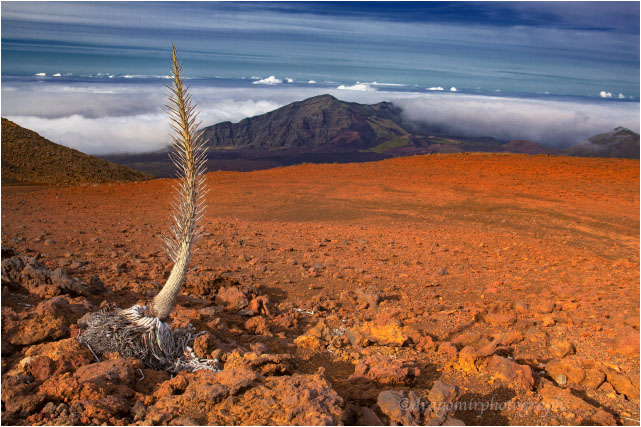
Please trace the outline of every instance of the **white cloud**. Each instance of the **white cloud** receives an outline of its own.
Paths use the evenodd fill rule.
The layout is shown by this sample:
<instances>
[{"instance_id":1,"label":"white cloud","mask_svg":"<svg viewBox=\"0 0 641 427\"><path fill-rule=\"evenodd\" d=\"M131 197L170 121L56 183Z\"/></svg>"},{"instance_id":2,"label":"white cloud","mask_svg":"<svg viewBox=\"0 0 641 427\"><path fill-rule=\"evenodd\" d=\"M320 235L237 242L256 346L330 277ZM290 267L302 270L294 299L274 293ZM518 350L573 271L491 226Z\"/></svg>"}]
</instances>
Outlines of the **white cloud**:
<instances>
[{"instance_id":1,"label":"white cloud","mask_svg":"<svg viewBox=\"0 0 641 427\"><path fill-rule=\"evenodd\" d=\"M36 73L35 76L39 76L42 77L46 76L46 73L42 72L38 73Z\"/></svg>"},{"instance_id":2,"label":"white cloud","mask_svg":"<svg viewBox=\"0 0 641 427\"><path fill-rule=\"evenodd\" d=\"M54 119L29 116L6 116L11 120L22 126L35 131L54 142L92 154L104 154L118 152L143 152L161 149L167 145L169 129L168 122L164 114L152 115L142 114L133 116L115 117L88 118L77 115Z\"/></svg>"},{"instance_id":3,"label":"white cloud","mask_svg":"<svg viewBox=\"0 0 641 427\"><path fill-rule=\"evenodd\" d=\"M578 102L471 95L436 92L403 92L367 90L345 90L318 85L299 87L288 85L262 85L243 87L213 87L193 82L191 92L201 111L200 119L205 127L225 120L235 122L247 117L262 114L293 102L317 95L328 93L342 100L369 104L389 100L404 109L403 119L408 123L418 124L453 135L476 137L481 136L493 136L500 139L529 139L546 145L567 146L620 125L639 132L639 104L635 102ZM165 148L169 140L168 118L163 108L166 98L162 85L101 83L82 86L73 86L61 81L41 83L2 82L2 115L56 142L92 154L103 154L117 152L144 152Z\"/></svg>"},{"instance_id":4,"label":"white cloud","mask_svg":"<svg viewBox=\"0 0 641 427\"><path fill-rule=\"evenodd\" d=\"M356 84L348 86L344 85L339 85L336 89L342 90L363 91L367 91L371 89L370 85L366 83L362 83L358 82Z\"/></svg>"},{"instance_id":5,"label":"white cloud","mask_svg":"<svg viewBox=\"0 0 641 427\"><path fill-rule=\"evenodd\" d=\"M380 86L398 87L402 87L407 86L403 84L391 83L380 83L375 81L370 83L371 85Z\"/></svg>"},{"instance_id":6,"label":"white cloud","mask_svg":"<svg viewBox=\"0 0 641 427\"><path fill-rule=\"evenodd\" d=\"M314 80L309 80L308 83L311 84L315 84L318 83Z\"/></svg>"},{"instance_id":7,"label":"white cloud","mask_svg":"<svg viewBox=\"0 0 641 427\"><path fill-rule=\"evenodd\" d=\"M51 76L55 77L61 77L61 73L56 73Z\"/></svg>"},{"instance_id":8,"label":"white cloud","mask_svg":"<svg viewBox=\"0 0 641 427\"><path fill-rule=\"evenodd\" d=\"M601 91L600 93L600 97L603 98L612 98L612 94L611 92Z\"/></svg>"},{"instance_id":9,"label":"white cloud","mask_svg":"<svg viewBox=\"0 0 641 427\"><path fill-rule=\"evenodd\" d=\"M455 87L451 87L450 90L452 92L456 92L457 90L457 88Z\"/></svg>"},{"instance_id":10,"label":"white cloud","mask_svg":"<svg viewBox=\"0 0 641 427\"><path fill-rule=\"evenodd\" d=\"M272 75L272 76L252 82L254 84L268 84L266 85L281 84L283 81L279 79Z\"/></svg>"},{"instance_id":11,"label":"white cloud","mask_svg":"<svg viewBox=\"0 0 641 427\"><path fill-rule=\"evenodd\" d=\"M623 126L639 132L639 103L617 103L554 101L545 99L532 99L497 97L457 94L455 97L444 94L424 94L420 96L395 101L404 111L403 116L407 122L427 126L437 132L470 137L491 136L502 140L521 139L531 140L546 145L561 147L566 147L600 133L607 132L618 126Z\"/></svg>"},{"instance_id":12,"label":"white cloud","mask_svg":"<svg viewBox=\"0 0 641 427\"><path fill-rule=\"evenodd\" d=\"M619 93L618 96L619 99L625 99L625 95L623 93Z\"/></svg>"},{"instance_id":13,"label":"white cloud","mask_svg":"<svg viewBox=\"0 0 641 427\"><path fill-rule=\"evenodd\" d=\"M295 81L291 78L287 78L285 79L287 83L292 83Z\"/></svg>"},{"instance_id":14,"label":"white cloud","mask_svg":"<svg viewBox=\"0 0 641 427\"><path fill-rule=\"evenodd\" d=\"M431 87L426 90L433 91L442 91L445 89L442 87L439 86L435 87Z\"/></svg>"}]
</instances>

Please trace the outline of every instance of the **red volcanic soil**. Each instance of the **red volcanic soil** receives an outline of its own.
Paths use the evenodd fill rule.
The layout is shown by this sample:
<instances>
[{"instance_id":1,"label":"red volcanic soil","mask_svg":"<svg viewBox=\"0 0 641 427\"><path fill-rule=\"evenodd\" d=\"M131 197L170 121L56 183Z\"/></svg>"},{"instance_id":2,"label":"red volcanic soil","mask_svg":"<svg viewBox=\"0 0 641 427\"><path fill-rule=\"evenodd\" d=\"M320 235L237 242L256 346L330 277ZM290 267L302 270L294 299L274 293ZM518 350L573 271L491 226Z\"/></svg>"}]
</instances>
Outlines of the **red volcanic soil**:
<instances>
[{"instance_id":1,"label":"red volcanic soil","mask_svg":"<svg viewBox=\"0 0 641 427\"><path fill-rule=\"evenodd\" d=\"M96 295L49 288L24 272L11 283L2 279L2 418L4 424L132 424L207 423L211 424L434 423L463 421L467 424L639 424L639 161L504 154L454 154L397 158L374 163L306 165L246 173L210 172L205 231L182 294L172 315L174 325L190 323L210 334L193 346L201 357L218 357L224 370L218 373L181 374L172 379L165 373L144 369L145 379L138 383L138 362L115 359L98 363L74 342L79 316L98 309L103 299L123 307L150 299L161 287L172 264L157 245L169 226L173 180L82 186L2 195L2 246L28 256L40 255L39 261L50 271L60 267L85 284L104 283L108 291ZM210 396L214 382L226 390L216 398ZM428 407L449 407L443 417ZM118 382L103 372L121 372ZM59 325L44 332L42 323ZM69 346L68 357L57 347Z\"/></svg>"}]
</instances>

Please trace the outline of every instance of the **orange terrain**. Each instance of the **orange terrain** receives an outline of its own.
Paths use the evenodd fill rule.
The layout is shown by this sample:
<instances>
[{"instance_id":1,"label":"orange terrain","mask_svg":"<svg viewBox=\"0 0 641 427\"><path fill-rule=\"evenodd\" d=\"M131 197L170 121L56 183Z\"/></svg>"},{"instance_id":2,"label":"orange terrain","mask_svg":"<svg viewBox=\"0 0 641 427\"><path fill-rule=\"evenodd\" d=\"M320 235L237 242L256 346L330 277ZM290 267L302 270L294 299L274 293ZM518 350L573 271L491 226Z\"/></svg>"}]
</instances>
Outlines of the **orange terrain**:
<instances>
[{"instance_id":1,"label":"orange terrain","mask_svg":"<svg viewBox=\"0 0 641 427\"><path fill-rule=\"evenodd\" d=\"M150 299L162 286L172 263L158 246L171 224L172 179L132 183L100 184L26 192L2 192L2 247L33 257L51 271L59 267L84 283L102 282L108 291L98 295L51 294L5 283L3 260L2 318L3 424L100 423L119 424L220 423L225 424L280 423L410 424L422 422L480 424L639 424L639 160L495 154L443 154L391 159L374 163L305 165L252 172L209 172L205 233L172 317L174 325L190 323L208 334L193 345L200 357L218 357L224 371L241 365L251 372L251 384L227 392L235 397L200 406L181 396L197 396L203 373L182 373L174 379L148 371L141 383L131 382L129 395L96 380L98 391L126 401L125 409L102 408L87 396L60 393L50 383L86 378L92 357L74 368L60 368L54 346L77 335L76 320L87 311L96 311L104 300L124 308ZM305 408L281 418L251 408L259 395L279 403L279 391L297 394L288 378L312 378L318 398L306 403L316 418L305 418ZM50 298L63 298L73 313L52 314L54 320L62 318L65 333L35 333ZM451 403L446 420L423 408L397 408L393 402ZM260 369L246 361L268 357L275 369ZM27 355L49 358L47 376ZM30 384L6 377L31 374ZM230 298L230 286L242 290ZM313 387L297 379L296 387Z\"/></svg>"}]
</instances>

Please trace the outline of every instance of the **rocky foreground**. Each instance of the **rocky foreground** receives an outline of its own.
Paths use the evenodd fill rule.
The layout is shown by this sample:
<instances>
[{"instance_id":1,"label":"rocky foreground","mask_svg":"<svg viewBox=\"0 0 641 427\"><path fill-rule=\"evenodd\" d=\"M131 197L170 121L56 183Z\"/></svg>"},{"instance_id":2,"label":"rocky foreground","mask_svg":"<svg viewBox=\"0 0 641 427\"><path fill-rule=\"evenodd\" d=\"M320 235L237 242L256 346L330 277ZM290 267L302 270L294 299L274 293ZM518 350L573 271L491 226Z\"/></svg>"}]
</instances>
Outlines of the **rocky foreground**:
<instances>
[{"instance_id":1,"label":"rocky foreground","mask_svg":"<svg viewBox=\"0 0 641 427\"><path fill-rule=\"evenodd\" d=\"M433 155L354 165L309 165L250 173L216 173L208 175L211 190L205 226L207 233L170 320L174 328L191 324L204 334L193 341L193 351L201 358L217 359L219 371L171 374L145 368L140 362L111 355L100 361L75 340L86 314L112 303L122 308L150 300L161 287L172 265L156 245L169 222L170 180L67 188L2 196L2 424L170 424L341 424L384 425L565 424L636 425L639 419L639 162L635 161L511 155Z\"/></svg>"}]
</instances>

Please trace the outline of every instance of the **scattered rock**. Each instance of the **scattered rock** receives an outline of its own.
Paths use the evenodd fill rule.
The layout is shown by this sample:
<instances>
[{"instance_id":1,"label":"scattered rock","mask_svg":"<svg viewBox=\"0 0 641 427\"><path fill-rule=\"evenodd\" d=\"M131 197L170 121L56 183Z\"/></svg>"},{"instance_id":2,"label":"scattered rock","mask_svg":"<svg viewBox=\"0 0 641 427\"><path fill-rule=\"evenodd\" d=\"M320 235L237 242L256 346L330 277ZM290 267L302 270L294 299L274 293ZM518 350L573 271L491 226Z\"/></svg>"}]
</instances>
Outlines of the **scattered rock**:
<instances>
[{"instance_id":1,"label":"scattered rock","mask_svg":"<svg viewBox=\"0 0 641 427\"><path fill-rule=\"evenodd\" d=\"M407 392L399 390L389 390L379 393L377 400L377 404L381 411L389 418L391 422L397 425L412 426L420 424L421 418L420 398L412 391Z\"/></svg>"},{"instance_id":2,"label":"scattered rock","mask_svg":"<svg viewBox=\"0 0 641 427\"><path fill-rule=\"evenodd\" d=\"M198 408L199 411L209 412L212 408L224 398L230 395L234 395L253 386L258 377L256 373L248 369L238 368L227 368L223 371L217 372L205 372L199 375L197 379L189 383L184 392L181 399L183 405Z\"/></svg>"},{"instance_id":3,"label":"scattered rock","mask_svg":"<svg viewBox=\"0 0 641 427\"><path fill-rule=\"evenodd\" d=\"M56 404L52 402L48 402L42 410L41 412L46 415L54 415L56 411L57 406Z\"/></svg>"},{"instance_id":4,"label":"scattered rock","mask_svg":"<svg viewBox=\"0 0 641 427\"><path fill-rule=\"evenodd\" d=\"M81 345L75 338L69 338L61 340L29 347L24 354L28 357L47 357L53 361L55 368L54 373L58 374L71 371L75 371L78 367L94 362L94 358L86 346Z\"/></svg>"},{"instance_id":5,"label":"scattered rock","mask_svg":"<svg viewBox=\"0 0 641 427\"><path fill-rule=\"evenodd\" d=\"M355 425L360 426L383 426L384 424L378 416L373 410L368 407L362 406L360 409L360 414L355 424Z\"/></svg>"},{"instance_id":6,"label":"scattered rock","mask_svg":"<svg viewBox=\"0 0 641 427\"><path fill-rule=\"evenodd\" d=\"M454 358L458 355L458 350L456 348L452 343L448 342L442 342L438 347L438 352L448 357L449 358Z\"/></svg>"},{"instance_id":7,"label":"scattered rock","mask_svg":"<svg viewBox=\"0 0 641 427\"><path fill-rule=\"evenodd\" d=\"M352 328L347 328L345 335L353 346L357 348L362 348L367 346L370 342L368 338L362 333L358 329Z\"/></svg>"},{"instance_id":8,"label":"scattered rock","mask_svg":"<svg viewBox=\"0 0 641 427\"><path fill-rule=\"evenodd\" d=\"M381 296L377 289L373 287L369 287L365 289L360 288L356 290L356 295L359 305L358 309L376 308L381 299Z\"/></svg>"},{"instance_id":9,"label":"scattered rock","mask_svg":"<svg viewBox=\"0 0 641 427\"><path fill-rule=\"evenodd\" d=\"M268 377L263 384L252 388L236 398L224 400L217 410L207 413L207 423L211 425L236 425L240 424L249 425L336 425L340 424L343 416L343 402L341 398L332 388L328 381L320 375L302 375L297 374L290 376Z\"/></svg>"},{"instance_id":10,"label":"scattered rock","mask_svg":"<svg viewBox=\"0 0 641 427\"><path fill-rule=\"evenodd\" d=\"M479 358L479 355L474 347L470 346L465 346L459 353L459 358L458 360L459 368L467 372L477 372L476 362Z\"/></svg>"},{"instance_id":11,"label":"scattered rock","mask_svg":"<svg viewBox=\"0 0 641 427\"><path fill-rule=\"evenodd\" d=\"M74 323L92 308L85 301L71 304L69 298L64 296L57 296L39 304L34 312L28 313L26 317L13 316L3 309L3 320L2 327L4 340L16 345L31 345L45 341L58 339L69 336L70 331L69 326Z\"/></svg>"},{"instance_id":12,"label":"scattered rock","mask_svg":"<svg viewBox=\"0 0 641 427\"><path fill-rule=\"evenodd\" d=\"M585 377L582 383L583 386L590 390L596 390L605 380L605 374L599 370L594 368L585 369Z\"/></svg>"},{"instance_id":13,"label":"scattered rock","mask_svg":"<svg viewBox=\"0 0 641 427\"><path fill-rule=\"evenodd\" d=\"M618 425L613 415L599 408L590 418L589 422L587 424L607 426L614 426Z\"/></svg>"},{"instance_id":14,"label":"scattered rock","mask_svg":"<svg viewBox=\"0 0 641 427\"><path fill-rule=\"evenodd\" d=\"M37 412L43 407L46 401L45 396L34 393L38 383L29 382L25 382L24 379L14 376L5 375L2 380L1 395L3 406L3 420L6 413L18 415L24 417Z\"/></svg>"},{"instance_id":15,"label":"scattered rock","mask_svg":"<svg viewBox=\"0 0 641 427\"><path fill-rule=\"evenodd\" d=\"M399 360L393 359L381 354L373 354L362 360L356 365L354 373L348 378L351 380L367 379L382 384L391 385L406 384L410 384L414 379L420 375L420 370L415 367L408 366Z\"/></svg>"},{"instance_id":16,"label":"scattered rock","mask_svg":"<svg viewBox=\"0 0 641 427\"><path fill-rule=\"evenodd\" d=\"M455 345L459 345L463 347L470 346L477 348L483 340L483 338L479 332L471 331L466 331L454 337L450 342Z\"/></svg>"},{"instance_id":17,"label":"scattered rock","mask_svg":"<svg viewBox=\"0 0 641 427\"><path fill-rule=\"evenodd\" d=\"M465 425L460 420L450 417L455 408L452 404L457 398L460 392L457 386L444 383L438 380L433 385L428 395L430 403L429 412L425 414L426 420L424 425Z\"/></svg>"},{"instance_id":18,"label":"scattered rock","mask_svg":"<svg viewBox=\"0 0 641 427\"><path fill-rule=\"evenodd\" d=\"M554 326L556 322L554 318L551 316L546 316L542 318L540 324L544 327L549 327Z\"/></svg>"},{"instance_id":19,"label":"scattered rock","mask_svg":"<svg viewBox=\"0 0 641 427\"><path fill-rule=\"evenodd\" d=\"M119 358L111 360L106 360L102 362L90 364L82 366L75 371L74 376L80 383L92 383L101 386L110 383L125 385L129 387L133 387L137 380L140 379L140 374L135 371L143 367L140 361L133 359L126 359Z\"/></svg>"},{"instance_id":20,"label":"scattered rock","mask_svg":"<svg viewBox=\"0 0 641 427\"><path fill-rule=\"evenodd\" d=\"M550 351L554 356L558 358L562 358L566 356L574 353L575 351L574 345L570 342L566 340L558 340L552 342L550 346Z\"/></svg>"},{"instance_id":21,"label":"scattered rock","mask_svg":"<svg viewBox=\"0 0 641 427\"><path fill-rule=\"evenodd\" d=\"M208 357L210 353L214 340L213 336L208 331L194 339L192 346L192 348L197 357L204 359Z\"/></svg>"},{"instance_id":22,"label":"scattered rock","mask_svg":"<svg viewBox=\"0 0 641 427\"><path fill-rule=\"evenodd\" d=\"M374 321L364 323L360 329L359 327L359 332L365 336L369 341L377 343L381 345L398 346L402 346L409 342L409 337L401 322L395 318L383 318L384 319L378 318Z\"/></svg>"},{"instance_id":23,"label":"scattered rock","mask_svg":"<svg viewBox=\"0 0 641 427\"><path fill-rule=\"evenodd\" d=\"M434 351L436 347L436 343L434 341L431 336L422 336L418 341L416 344L415 348L418 350L423 352L427 352Z\"/></svg>"},{"instance_id":24,"label":"scattered rock","mask_svg":"<svg viewBox=\"0 0 641 427\"><path fill-rule=\"evenodd\" d=\"M145 405L140 401L138 401L140 400L136 401L131 410L131 414L133 415L134 419L134 421L140 421L144 419L147 413L147 409Z\"/></svg>"},{"instance_id":25,"label":"scattered rock","mask_svg":"<svg viewBox=\"0 0 641 427\"><path fill-rule=\"evenodd\" d=\"M326 347L331 339L331 332L324 319L320 319L314 326L309 329L302 335L296 338L294 342L298 347L305 348L312 350L319 350Z\"/></svg>"},{"instance_id":26,"label":"scattered rock","mask_svg":"<svg viewBox=\"0 0 641 427\"><path fill-rule=\"evenodd\" d=\"M548 300L544 300L537 303L534 307L535 311L542 314L546 314L550 313L554 310L555 306L555 302Z\"/></svg>"},{"instance_id":27,"label":"scattered rock","mask_svg":"<svg viewBox=\"0 0 641 427\"><path fill-rule=\"evenodd\" d=\"M497 355L493 355L488 360L486 368L489 373L507 382L515 384L519 387L528 390L532 389L534 382L531 368L526 365L521 365L513 361Z\"/></svg>"},{"instance_id":28,"label":"scattered rock","mask_svg":"<svg viewBox=\"0 0 641 427\"><path fill-rule=\"evenodd\" d=\"M625 395L629 399L639 399L640 395L638 381L636 385L626 376L615 371L609 368L604 369L607 379L608 383L610 383L617 393Z\"/></svg>"},{"instance_id":29,"label":"scattered rock","mask_svg":"<svg viewBox=\"0 0 641 427\"><path fill-rule=\"evenodd\" d=\"M292 356L285 354L259 354L256 352L247 352L242 354L238 351L233 351L227 358L225 362L225 369L238 368L249 369L264 376L277 375L282 375L290 372L289 363Z\"/></svg>"},{"instance_id":30,"label":"scattered rock","mask_svg":"<svg viewBox=\"0 0 641 427\"><path fill-rule=\"evenodd\" d=\"M269 301L268 297L264 296L259 296L252 299L247 307L247 311L248 310L255 314L263 314L267 316L272 316L268 307Z\"/></svg>"},{"instance_id":31,"label":"scattered rock","mask_svg":"<svg viewBox=\"0 0 641 427\"><path fill-rule=\"evenodd\" d=\"M560 385L566 385L564 384L560 384L557 378L565 377L565 382L569 381L574 384L579 384L583 382L586 376L584 369L575 362L575 361L564 359L562 360L552 360L546 364L546 372Z\"/></svg>"},{"instance_id":32,"label":"scattered rock","mask_svg":"<svg viewBox=\"0 0 641 427\"><path fill-rule=\"evenodd\" d=\"M553 411L563 413L568 413L570 412L579 414L585 419L593 420L587 424L609 425L616 425L616 420L609 414L593 406L579 397L573 394L569 388L563 389L555 386L549 381L542 379L539 391L539 395L542 399L542 403L548 408Z\"/></svg>"},{"instance_id":33,"label":"scattered rock","mask_svg":"<svg viewBox=\"0 0 641 427\"><path fill-rule=\"evenodd\" d=\"M239 289L239 287L233 286L226 286L220 288L216 297L216 303L221 304L225 306L226 310L231 311L237 311L246 307L249 303L248 299L246 294Z\"/></svg>"},{"instance_id":34,"label":"scattered rock","mask_svg":"<svg viewBox=\"0 0 641 427\"><path fill-rule=\"evenodd\" d=\"M50 273L49 277L54 285L60 288L65 292L74 295L79 295L88 296L99 293L104 292L106 289L91 288L84 283L71 277L68 273L61 268L58 268Z\"/></svg>"},{"instance_id":35,"label":"scattered rock","mask_svg":"<svg viewBox=\"0 0 641 427\"><path fill-rule=\"evenodd\" d=\"M257 316L249 319L245 322L245 329L256 335L272 336L269 326L265 317L261 316Z\"/></svg>"},{"instance_id":36,"label":"scattered rock","mask_svg":"<svg viewBox=\"0 0 641 427\"><path fill-rule=\"evenodd\" d=\"M516 316L512 313L488 313L482 318L485 322L493 326L500 327L505 327L513 325L516 321Z\"/></svg>"},{"instance_id":37,"label":"scattered rock","mask_svg":"<svg viewBox=\"0 0 641 427\"><path fill-rule=\"evenodd\" d=\"M607 347L609 352L612 353L630 357L638 357L640 348L640 335L638 330L630 327L623 327L621 330L617 332L617 336L613 339L606 340Z\"/></svg>"},{"instance_id":38,"label":"scattered rock","mask_svg":"<svg viewBox=\"0 0 641 427\"><path fill-rule=\"evenodd\" d=\"M439 407L451 402L454 402L458 396L459 390L457 386L444 383L438 380L433 385L428 395L428 398L433 407Z\"/></svg>"}]
</instances>

